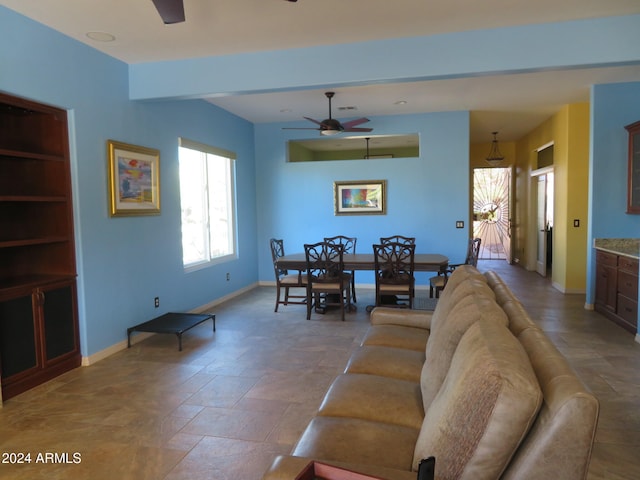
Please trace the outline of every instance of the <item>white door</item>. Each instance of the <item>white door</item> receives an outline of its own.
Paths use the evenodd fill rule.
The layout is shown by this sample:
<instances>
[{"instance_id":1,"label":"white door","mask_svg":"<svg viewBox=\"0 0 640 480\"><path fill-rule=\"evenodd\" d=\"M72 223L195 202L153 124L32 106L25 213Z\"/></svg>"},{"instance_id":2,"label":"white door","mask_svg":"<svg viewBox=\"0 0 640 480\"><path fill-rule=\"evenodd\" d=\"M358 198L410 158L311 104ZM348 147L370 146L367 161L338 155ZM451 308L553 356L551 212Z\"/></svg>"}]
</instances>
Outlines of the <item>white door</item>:
<instances>
[{"instance_id":1,"label":"white door","mask_svg":"<svg viewBox=\"0 0 640 480\"><path fill-rule=\"evenodd\" d=\"M537 178L537 245L536 270L539 274L546 277L547 271L547 191L547 175L539 175Z\"/></svg>"}]
</instances>

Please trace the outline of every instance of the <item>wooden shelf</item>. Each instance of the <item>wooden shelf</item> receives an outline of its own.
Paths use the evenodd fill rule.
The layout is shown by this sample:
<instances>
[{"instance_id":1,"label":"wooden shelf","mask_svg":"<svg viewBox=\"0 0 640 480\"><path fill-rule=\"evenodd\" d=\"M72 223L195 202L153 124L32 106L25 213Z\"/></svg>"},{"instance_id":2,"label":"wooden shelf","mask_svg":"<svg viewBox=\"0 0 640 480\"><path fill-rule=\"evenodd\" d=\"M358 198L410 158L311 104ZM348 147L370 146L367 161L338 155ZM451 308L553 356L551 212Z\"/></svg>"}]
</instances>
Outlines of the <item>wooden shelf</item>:
<instances>
[{"instance_id":1,"label":"wooden shelf","mask_svg":"<svg viewBox=\"0 0 640 480\"><path fill-rule=\"evenodd\" d=\"M0 202L47 202L51 203L62 202L66 202L68 197L60 196L49 196L27 195L0 195Z\"/></svg>"},{"instance_id":2,"label":"wooden shelf","mask_svg":"<svg viewBox=\"0 0 640 480\"><path fill-rule=\"evenodd\" d=\"M62 274L52 275L54 274L46 275L42 274L40 275L29 275L13 277L12 278L0 279L0 300L15 296L16 292L19 293L32 290L34 287L46 285L62 281L66 281L74 279L76 275L68 275Z\"/></svg>"},{"instance_id":3,"label":"wooden shelf","mask_svg":"<svg viewBox=\"0 0 640 480\"><path fill-rule=\"evenodd\" d=\"M0 266L0 353L2 362L0 395L7 399L79 365L80 359L77 306L75 253L67 120L67 113L63 110L0 93Z\"/></svg>"},{"instance_id":4,"label":"wooden shelf","mask_svg":"<svg viewBox=\"0 0 640 480\"><path fill-rule=\"evenodd\" d=\"M25 159L45 161L62 162L66 161L65 157L57 155L42 153L28 152L30 151L14 150L0 147L0 156L10 157L18 159Z\"/></svg>"},{"instance_id":5,"label":"wooden shelf","mask_svg":"<svg viewBox=\"0 0 640 480\"><path fill-rule=\"evenodd\" d=\"M6 240L0 240L0 249L5 248L10 248L26 246L39 245L44 245L48 244L65 242L69 241L69 237L44 237L42 238L30 238L26 239Z\"/></svg>"}]
</instances>

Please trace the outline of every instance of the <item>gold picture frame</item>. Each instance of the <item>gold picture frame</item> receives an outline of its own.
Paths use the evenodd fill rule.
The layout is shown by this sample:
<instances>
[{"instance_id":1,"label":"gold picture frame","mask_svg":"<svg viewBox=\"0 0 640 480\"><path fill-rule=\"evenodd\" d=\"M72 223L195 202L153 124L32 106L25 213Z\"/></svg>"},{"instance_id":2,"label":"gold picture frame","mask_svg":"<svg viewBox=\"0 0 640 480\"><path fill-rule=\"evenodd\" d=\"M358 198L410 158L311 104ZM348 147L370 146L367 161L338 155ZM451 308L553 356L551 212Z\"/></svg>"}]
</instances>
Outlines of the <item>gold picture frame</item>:
<instances>
[{"instance_id":1,"label":"gold picture frame","mask_svg":"<svg viewBox=\"0 0 640 480\"><path fill-rule=\"evenodd\" d=\"M127 216L160 215L160 180L159 163L160 157L159 150L120 142L108 139L107 146L109 189L109 210L110 216Z\"/></svg>"},{"instance_id":2,"label":"gold picture frame","mask_svg":"<svg viewBox=\"0 0 640 480\"><path fill-rule=\"evenodd\" d=\"M361 181L334 181L334 215L386 215L386 180L365 180Z\"/></svg>"}]
</instances>

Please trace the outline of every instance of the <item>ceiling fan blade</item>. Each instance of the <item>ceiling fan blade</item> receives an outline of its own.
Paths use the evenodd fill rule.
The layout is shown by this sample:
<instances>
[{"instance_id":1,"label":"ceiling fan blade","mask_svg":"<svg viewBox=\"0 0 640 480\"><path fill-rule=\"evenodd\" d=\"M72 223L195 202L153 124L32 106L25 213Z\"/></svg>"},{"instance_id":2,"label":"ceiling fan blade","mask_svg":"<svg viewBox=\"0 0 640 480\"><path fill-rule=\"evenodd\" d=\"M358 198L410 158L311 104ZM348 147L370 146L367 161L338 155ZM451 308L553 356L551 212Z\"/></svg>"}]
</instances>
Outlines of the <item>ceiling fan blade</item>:
<instances>
[{"instance_id":1,"label":"ceiling fan blade","mask_svg":"<svg viewBox=\"0 0 640 480\"><path fill-rule=\"evenodd\" d=\"M349 128L345 128L344 132L369 132L374 131L372 130L374 129L370 128L353 127Z\"/></svg>"},{"instance_id":2,"label":"ceiling fan blade","mask_svg":"<svg viewBox=\"0 0 640 480\"><path fill-rule=\"evenodd\" d=\"M346 129L371 121L367 118L362 117L362 118L357 119L342 123L343 127Z\"/></svg>"},{"instance_id":3,"label":"ceiling fan blade","mask_svg":"<svg viewBox=\"0 0 640 480\"><path fill-rule=\"evenodd\" d=\"M180 23L185 21L185 17L183 0L152 0L165 25L166 24L171 24Z\"/></svg>"},{"instance_id":4,"label":"ceiling fan blade","mask_svg":"<svg viewBox=\"0 0 640 480\"><path fill-rule=\"evenodd\" d=\"M308 120L316 124L321 126L322 124L322 122L321 122L309 117L302 117L305 118L307 120Z\"/></svg>"}]
</instances>

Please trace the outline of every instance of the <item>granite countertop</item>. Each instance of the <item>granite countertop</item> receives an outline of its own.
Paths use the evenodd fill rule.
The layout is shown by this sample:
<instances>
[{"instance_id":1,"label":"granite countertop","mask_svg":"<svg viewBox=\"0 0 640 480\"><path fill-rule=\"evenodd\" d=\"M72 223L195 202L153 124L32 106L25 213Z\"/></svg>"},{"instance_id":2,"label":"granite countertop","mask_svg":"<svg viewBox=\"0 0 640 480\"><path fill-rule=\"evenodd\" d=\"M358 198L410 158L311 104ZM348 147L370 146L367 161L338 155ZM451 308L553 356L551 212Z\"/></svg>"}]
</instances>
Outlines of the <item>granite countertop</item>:
<instances>
[{"instance_id":1,"label":"granite countertop","mask_svg":"<svg viewBox=\"0 0 640 480\"><path fill-rule=\"evenodd\" d=\"M640 238L614 238L610 239L600 238L594 240L594 248L616 254L631 257L636 259L640 259Z\"/></svg>"}]
</instances>

